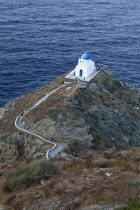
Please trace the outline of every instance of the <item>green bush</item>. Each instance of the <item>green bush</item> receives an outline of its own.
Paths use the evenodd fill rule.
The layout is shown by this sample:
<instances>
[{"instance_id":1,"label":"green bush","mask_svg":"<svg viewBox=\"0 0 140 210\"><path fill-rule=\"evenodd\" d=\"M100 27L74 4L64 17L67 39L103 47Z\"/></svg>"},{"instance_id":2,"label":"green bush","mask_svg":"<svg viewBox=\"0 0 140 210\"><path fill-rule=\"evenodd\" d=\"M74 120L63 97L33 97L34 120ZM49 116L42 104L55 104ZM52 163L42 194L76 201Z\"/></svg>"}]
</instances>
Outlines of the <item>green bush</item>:
<instances>
[{"instance_id":1,"label":"green bush","mask_svg":"<svg viewBox=\"0 0 140 210\"><path fill-rule=\"evenodd\" d=\"M140 152L135 152L137 153L134 153L131 157L132 160L136 162L140 161Z\"/></svg>"},{"instance_id":2,"label":"green bush","mask_svg":"<svg viewBox=\"0 0 140 210\"><path fill-rule=\"evenodd\" d=\"M126 204L127 205L119 209L122 210L139 210L140 208L140 202L136 200L131 200Z\"/></svg>"},{"instance_id":3,"label":"green bush","mask_svg":"<svg viewBox=\"0 0 140 210\"><path fill-rule=\"evenodd\" d=\"M122 159L126 160L130 157L129 156L128 152L124 151L122 151L116 154L118 155L114 156L118 159Z\"/></svg>"},{"instance_id":4,"label":"green bush","mask_svg":"<svg viewBox=\"0 0 140 210\"><path fill-rule=\"evenodd\" d=\"M116 165L116 160L112 158L113 159L109 159L108 161L108 165L107 163L108 167L112 167Z\"/></svg>"},{"instance_id":5,"label":"green bush","mask_svg":"<svg viewBox=\"0 0 140 210\"><path fill-rule=\"evenodd\" d=\"M6 180L3 186L4 190L7 191L14 191L22 189L24 187L30 186L32 184L36 182L38 182L42 179L50 178L52 175L56 175L60 174L59 168L54 164L49 161L45 160L38 160L36 161L31 162L33 163L28 164L17 170L17 171L10 179Z\"/></svg>"},{"instance_id":6,"label":"green bush","mask_svg":"<svg viewBox=\"0 0 140 210\"><path fill-rule=\"evenodd\" d=\"M101 158L95 161L95 165L102 168L108 167L112 167L116 165L116 160L114 159L110 159L108 160L104 158Z\"/></svg>"},{"instance_id":7,"label":"green bush","mask_svg":"<svg viewBox=\"0 0 140 210\"><path fill-rule=\"evenodd\" d=\"M140 179L136 178L138 179L131 180L128 184L128 192L129 198L133 199L134 200L140 201Z\"/></svg>"},{"instance_id":8,"label":"green bush","mask_svg":"<svg viewBox=\"0 0 140 210\"><path fill-rule=\"evenodd\" d=\"M102 168L107 167L109 162L107 159L103 158L102 158L100 159L99 159L95 161L95 165Z\"/></svg>"},{"instance_id":9,"label":"green bush","mask_svg":"<svg viewBox=\"0 0 140 210\"><path fill-rule=\"evenodd\" d=\"M70 143L69 141L68 146L72 154L72 155L76 156L79 151L81 147L81 143L79 141L75 140L70 140Z\"/></svg>"},{"instance_id":10,"label":"green bush","mask_svg":"<svg viewBox=\"0 0 140 210\"><path fill-rule=\"evenodd\" d=\"M133 179L135 180L131 180L129 183L129 186L136 187L140 187L140 179Z\"/></svg>"},{"instance_id":11,"label":"green bush","mask_svg":"<svg viewBox=\"0 0 140 210\"><path fill-rule=\"evenodd\" d=\"M93 158L95 156L94 152L90 151L89 151L83 156L86 158Z\"/></svg>"},{"instance_id":12,"label":"green bush","mask_svg":"<svg viewBox=\"0 0 140 210\"><path fill-rule=\"evenodd\" d=\"M27 177L23 174L23 175L16 177L14 177L6 181L5 182L3 187L4 189L4 191L15 191L20 189L24 186L22 185L26 185L28 180L27 181Z\"/></svg>"}]
</instances>

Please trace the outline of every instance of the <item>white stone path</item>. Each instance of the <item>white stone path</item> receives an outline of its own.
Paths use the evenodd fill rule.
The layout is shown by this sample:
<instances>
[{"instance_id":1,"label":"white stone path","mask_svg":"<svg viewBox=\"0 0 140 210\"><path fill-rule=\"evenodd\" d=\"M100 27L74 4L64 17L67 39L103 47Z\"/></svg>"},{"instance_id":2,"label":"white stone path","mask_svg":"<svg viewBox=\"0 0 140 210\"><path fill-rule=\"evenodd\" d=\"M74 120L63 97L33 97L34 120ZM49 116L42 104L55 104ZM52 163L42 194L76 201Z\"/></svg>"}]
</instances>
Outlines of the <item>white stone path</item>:
<instances>
[{"instance_id":1,"label":"white stone path","mask_svg":"<svg viewBox=\"0 0 140 210\"><path fill-rule=\"evenodd\" d=\"M21 127L21 120L33 109L39 105L48 98L48 97L61 88L66 86L70 84L69 82L68 82L63 85L55 89L48 94L47 94L41 99L36 103L28 110L24 112L24 116L23 117L21 116L17 116L16 120L15 121L15 127L19 130L23 132L27 133L36 137L48 143L53 145L53 147L49 150L47 151L45 156L46 156L47 159L53 158L54 157L61 151L62 147L62 145L57 143L51 142L53 141L48 140L37 134L31 131L25 129Z\"/></svg>"}]
</instances>

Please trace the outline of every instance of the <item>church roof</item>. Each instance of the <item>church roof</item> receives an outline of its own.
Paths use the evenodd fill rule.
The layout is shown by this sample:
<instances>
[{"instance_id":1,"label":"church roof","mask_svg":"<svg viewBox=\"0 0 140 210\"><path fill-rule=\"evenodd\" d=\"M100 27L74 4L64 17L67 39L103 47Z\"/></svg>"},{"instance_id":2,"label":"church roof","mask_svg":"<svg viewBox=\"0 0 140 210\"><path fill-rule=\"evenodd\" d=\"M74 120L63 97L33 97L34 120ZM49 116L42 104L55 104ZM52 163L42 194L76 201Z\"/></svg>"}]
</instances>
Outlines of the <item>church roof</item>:
<instances>
[{"instance_id":1,"label":"church roof","mask_svg":"<svg viewBox=\"0 0 140 210\"><path fill-rule=\"evenodd\" d=\"M85 53L81 56L81 59L88 60L92 59L91 58L89 54Z\"/></svg>"}]
</instances>

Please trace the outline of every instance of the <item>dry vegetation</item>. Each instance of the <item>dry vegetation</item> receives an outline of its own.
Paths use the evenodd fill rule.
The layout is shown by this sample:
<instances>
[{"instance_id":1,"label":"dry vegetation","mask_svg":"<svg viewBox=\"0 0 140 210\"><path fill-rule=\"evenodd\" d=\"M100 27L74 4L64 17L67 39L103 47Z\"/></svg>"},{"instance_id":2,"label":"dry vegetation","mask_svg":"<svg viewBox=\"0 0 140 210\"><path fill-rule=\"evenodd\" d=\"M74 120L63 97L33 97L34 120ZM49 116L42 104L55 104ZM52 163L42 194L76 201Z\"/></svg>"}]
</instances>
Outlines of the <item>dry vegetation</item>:
<instances>
[{"instance_id":1,"label":"dry vegetation","mask_svg":"<svg viewBox=\"0 0 140 210\"><path fill-rule=\"evenodd\" d=\"M4 130L6 132L12 132L16 131L16 129L14 125L14 123L16 116L20 115L24 110L27 110L34 105L34 104L48 93L55 89L56 88L63 84L65 75L62 76L52 82L51 84L44 86L36 91L37 92L31 93L30 93L22 97L15 100L13 104L10 104L7 112L5 113L4 118L3 117L0 121L0 130Z\"/></svg>"},{"instance_id":2,"label":"dry vegetation","mask_svg":"<svg viewBox=\"0 0 140 210\"><path fill-rule=\"evenodd\" d=\"M59 209L71 210L84 208L93 205L102 205L120 203L126 203L131 200L129 205L131 208L126 207L121 209L139 209L140 203L140 162L139 158L133 158L135 157L139 157L140 149L130 149L126 151L116 152L113 153L111 158L106 159L103 154L89 154L86 156L81 158L67 159L53 159L53 162L59 166L61 174L57 173L48 177L44 177L44 170L42 170L40 178L36 173L37 178L29 184L25 184L17 190L15 189L13 193L7 188L1 187L1 205L5 206L5 209L22 209L25 207L28 209ZM35 174L34 170L29 170L29 166L33 167L34 163L28 164L22 163L27 166L18 165L5 169L1 173L1 184L4 183L13 177L18 174L22 175L28 171L30 175ZM40 179L45 179L45 184L41 186ZM39 170L35 171L40 174Z\"/></svg>"}]
</instances>

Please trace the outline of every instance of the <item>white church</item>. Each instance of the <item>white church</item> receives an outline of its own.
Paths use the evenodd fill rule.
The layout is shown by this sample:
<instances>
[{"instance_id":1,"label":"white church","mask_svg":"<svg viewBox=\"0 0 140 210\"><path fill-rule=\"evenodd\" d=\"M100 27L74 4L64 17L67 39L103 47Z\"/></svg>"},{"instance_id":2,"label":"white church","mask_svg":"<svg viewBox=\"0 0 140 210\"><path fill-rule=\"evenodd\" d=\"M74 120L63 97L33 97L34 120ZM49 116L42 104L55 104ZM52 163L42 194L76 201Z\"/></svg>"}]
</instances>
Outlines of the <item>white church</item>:
<instances>
[{"instance_id":1,"label":"white church","mask_svg":"<svg viewBox=\"0 0 140 210\"><path fill-rule=\"evenodd\" d=\"M95 64L95 62L91 60L91 58L89 54L85 53L81 56L82 57L78 59L78 64L75 68L75 69L70 72L65 78L72 79L78 79L84 81L89 81L100 71L97 71Z\"/></svg>"}]
</instances>

